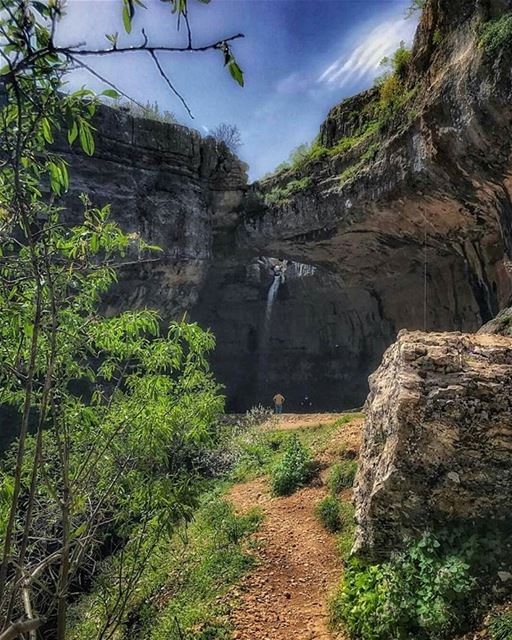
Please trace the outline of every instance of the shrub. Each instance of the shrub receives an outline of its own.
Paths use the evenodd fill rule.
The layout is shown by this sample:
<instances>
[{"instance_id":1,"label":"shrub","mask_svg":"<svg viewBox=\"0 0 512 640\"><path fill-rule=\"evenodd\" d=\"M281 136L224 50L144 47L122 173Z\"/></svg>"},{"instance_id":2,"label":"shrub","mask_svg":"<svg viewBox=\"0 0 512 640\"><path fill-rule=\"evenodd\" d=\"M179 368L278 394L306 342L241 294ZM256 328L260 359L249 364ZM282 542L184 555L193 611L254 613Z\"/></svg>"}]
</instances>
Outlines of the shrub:
<instances>
[{"instance_id":1,"label":"shrub","mask_svg":"<svg viewBox=\"0 0 512 640\"><path fill-rule=\"evenodd\" d=\"M480 44L487 56L492 57L496 56L504 47L512 43L512 12L508 12L499 18L489 22L483 27L480 40Z\"/></svg>"},{"instance_id":2,"label":"shrub","mask_svg":"<svg viewBox=\"0 0 512 640\"><path fill-rule=\"evenodd\" d=\"M330 492L334 495L339 493L344 489L351 488L353 484L357 470L357 463L352 460L345 460L335 464L331 467L327 483Z\"/></svg>"},{"instance_id":3,"label":"shrub","mask_svg":"<svg viewBox=\"0 0 512 640\"><path fill-rule=\"evenodd\" d=\"M274 468L271 475L271 484L273 494L278 496L289 495L302 486L311 478L313 470L313 462L309 450L302 445L297 435L293 435L287 443L283 456L280 461Z\"/></svg>"},{"instance_id":4,"label":"shrub","mask_svg":"<svg viewBox=\"0 0 512 640\"><path fill-rule=\"evenodd\" d=\"M469 547L462 547L456 553L431 534L426 534L418 541L410 544L405 551L380 564L369 564L359 559L348 560L343 582L331 608L333 623L343 622L351 635L362 640L387 640L391 638L440 639L453 632L467 619L468 599L475 587L475 579L471 576L469 558L471 554Z\"/></svg>"},{"instance_id":5,"label":"shrub","mask_svg":"<svg viewBox=\"0 0 512 640\"><path fill-rule=\"evenodd\" d=\"M274 187L265 197L265 203L268 205L285 203L292 195L305 190L312 186L312 180L309 176L304 178L291 180L283 187Z\"/></svg>"},{"instance_id":6,"label":"shrub","mask_svg":"<svg viewBox=\"0 0 512 640\"><path fill-rule=\"evenodd\" d=\"M335 496L327 496L318 502L315 508L315 515L324 527L329 531L333 533L339 531L341 528L342 524L340 512L340 501Z\"/></svg>"},{"instance_id":7,"label":"shrub","mask_svg":"<svg viewBox=\"0 0 512 640\"><path fill-rule=\"evenodd\" d=\"M511 640L512 636L512 610L498 615L494 615L491 619L489 625L489 633L491 640Z\"/></svg>"}]
</instances>

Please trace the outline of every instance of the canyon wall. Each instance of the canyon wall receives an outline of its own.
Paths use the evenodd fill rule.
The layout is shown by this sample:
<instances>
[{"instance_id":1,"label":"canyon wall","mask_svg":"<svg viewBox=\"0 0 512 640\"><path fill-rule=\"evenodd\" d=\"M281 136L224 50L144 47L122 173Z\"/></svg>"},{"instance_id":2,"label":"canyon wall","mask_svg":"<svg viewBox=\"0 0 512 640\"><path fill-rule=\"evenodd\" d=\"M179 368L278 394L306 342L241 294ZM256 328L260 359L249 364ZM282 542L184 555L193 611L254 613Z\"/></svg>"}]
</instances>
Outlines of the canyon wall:
<instances>
[{"instance_id":1,"label":"canyon wall","mask_svg":"<svg viewBox=\"0 0 512 640\"><path fill-rule=\"evenodd\" d=\"M479 43L484 25L512 9L512 0L428 0L419 26L398 107L383 113L378 90L372 89L333 108L322 125L316 149L305 161L248 188L244 167L224 146L183 127L135 119L122 112L102 109L98 118L97 153L92 159L67 152L74 184L67 200L75 210L78 191L87 191L96 205L111 202L113 214L122 226L164 249L151 263L135 260L108 301L109 308L146 305L159 308L165 321L185 312L216 333L218 346L212 362L214 370L225 385L229 408L243 410L260 401L267 404L278 389L288 398L288 408L299 410L341 409L362 405L367 392L367 379L400 329L475 331L509 302L512 291L511 266L512 242L512 47L502 47L490 57ZM286 267L284 273L268 302L278 263Z\"/></svg>"}]
</instances>

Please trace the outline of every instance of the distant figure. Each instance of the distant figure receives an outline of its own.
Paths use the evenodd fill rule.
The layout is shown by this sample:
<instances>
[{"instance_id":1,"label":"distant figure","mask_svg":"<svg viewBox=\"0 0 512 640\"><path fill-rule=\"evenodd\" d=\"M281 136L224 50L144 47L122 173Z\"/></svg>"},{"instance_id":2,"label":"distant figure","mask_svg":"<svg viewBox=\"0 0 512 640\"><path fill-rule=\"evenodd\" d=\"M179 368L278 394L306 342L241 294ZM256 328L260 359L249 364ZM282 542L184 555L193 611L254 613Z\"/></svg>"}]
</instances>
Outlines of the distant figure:
<instances>
[{"instance_id":1,"label":"distant figure","mask_svg":"<svg viewBox=\"0 0 512 640\"><path fill-rule=\"evenodd\" d=\"M284 396L279 393L277 393L273 398L275 410L276 415L277 414L281 414L283 411L283 407L285 400Z\"/></svg>"}]
</instances>

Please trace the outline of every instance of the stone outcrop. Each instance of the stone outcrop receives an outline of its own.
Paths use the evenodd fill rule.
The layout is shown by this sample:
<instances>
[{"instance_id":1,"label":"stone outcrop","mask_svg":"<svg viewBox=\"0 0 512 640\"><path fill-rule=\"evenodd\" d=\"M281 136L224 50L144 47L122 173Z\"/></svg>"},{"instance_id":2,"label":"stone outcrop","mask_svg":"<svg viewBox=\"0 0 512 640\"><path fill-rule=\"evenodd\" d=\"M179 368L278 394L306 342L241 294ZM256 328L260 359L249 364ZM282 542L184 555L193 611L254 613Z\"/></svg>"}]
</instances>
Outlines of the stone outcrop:
<instances>
[{"instance_id":1,"label":"stone outcrop","mask_svg":"<svg viewBox=\"0 0 512 640\"><path fill-rule=\"evenodd\" d=\"M512 337L512 306L504 309L494 318L483 326L478 332L480 334L489 334L509 336Z\"/></svg>"},{"instance_id":2,"label":"stone outcrop","mask_svg":"<svg viewBox=\"0 0 512 640\"><path fill-rule=\"evenodd\" d=\"M458 521L512 521L512 339L507 337L456 333L403 332L385 354L381 366L370 379L370 393L367 401L363 443L355 491L357 530L355 552L378 557L400 547L406 537Z\"/></svg>"}]
</instances>

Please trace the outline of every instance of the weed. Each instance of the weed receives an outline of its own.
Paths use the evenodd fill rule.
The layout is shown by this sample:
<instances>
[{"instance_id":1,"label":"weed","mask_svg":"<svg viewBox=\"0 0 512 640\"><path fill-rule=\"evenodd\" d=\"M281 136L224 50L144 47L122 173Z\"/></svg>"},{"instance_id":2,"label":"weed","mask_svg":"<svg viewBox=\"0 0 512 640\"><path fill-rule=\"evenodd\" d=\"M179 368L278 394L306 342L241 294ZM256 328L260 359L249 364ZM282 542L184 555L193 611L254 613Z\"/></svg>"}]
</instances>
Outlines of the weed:
<instances>
[{"instance_id":1,"label":"weed","mask_svg":"<svg viewBox=\"0 0 512 640\"><path fill-rule=\"evenodd\" d=\"M343 461L336 463L331 467L328 478L327 484L331 494L335 495L339 493L343 490L352 487L357 470L357 463L353 460L343 460Z\"/></svg>"},{"instance_id":2,"label":"weed","mask_svg":"<svg viewBox=\"0 0 512 640\"><path fill-rule=\"evenodd\" d=\"M271 484L273 494L278 496L289 495L301 486L305 485L311 477L313 472L313 461L310 452L300 441L295 433L287 442L286 448L283 456L277 465L273 468L271 476Z\"/></svg>"},{"instance_id":3,"label":"weed","mask_svg":"<svg viewBox=\"0 0 512 640\"><path fill-rule=\"evenodd\" d=\"M262 516L256 510L237 517L231 505L219 498L219 490L205 498L186 534L178 536L154 549L135 589L129 593L127 617L120 622L114 638L144 638L148 640L223 640L229 636L220 597L254 565L254 559L247 550L246 538L257 528ZM96 631L101 628L119 596L119 576L114 559L104 567L91 593L76 604L71 613L70 640L81 640L88 637L96 637Z\"/></svg>"},{"instance_id":4,"label":"weed","mask_svg":"<svg viewBox=\"0 0 512 640\"><path fill-rule=\"evenodd\" d=\"M333 533L339 531L341 528L342 524L340 512L340 500L334 496L325 496L322 500L317 503L315 507L315 515L324 527L329 531Z\"/></svg>"}]
</instances>

